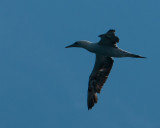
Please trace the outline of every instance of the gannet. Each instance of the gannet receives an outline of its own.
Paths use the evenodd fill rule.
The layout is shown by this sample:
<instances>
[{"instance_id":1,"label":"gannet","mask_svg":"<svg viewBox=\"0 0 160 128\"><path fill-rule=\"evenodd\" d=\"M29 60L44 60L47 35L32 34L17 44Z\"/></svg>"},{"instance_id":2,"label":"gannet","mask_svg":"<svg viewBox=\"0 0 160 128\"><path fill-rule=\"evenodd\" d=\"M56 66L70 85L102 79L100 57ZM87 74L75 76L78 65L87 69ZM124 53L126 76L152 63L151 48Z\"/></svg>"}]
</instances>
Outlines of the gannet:
<instances>
[{"instance_id":1,"label":"gannet","mask_svg":"<svg viewBox=\"0 0 160 128\"><path fill-rule=\"evenodd\" d=\"M99 42L97 43L93 43L85 40L77 41L73 44L65 47L67 48L76 47L83 48L91 52L96 54L96 59L94 67L91 74L89 78L88 91L88 96L87 100L88 110L91 109L98 100L97 93L101 93L100 92L104 84L108 77L112 67L113 63L114 62L113 57L125 57L142 58L146 58L144 57L130 53L119 48L118 49L117 43L119 42L119 38L116 36L115 35L115 31L114 29L110 29L109 31L104 34L99 35L100 39L101 38Z\"/></svg>"}]
</instances>

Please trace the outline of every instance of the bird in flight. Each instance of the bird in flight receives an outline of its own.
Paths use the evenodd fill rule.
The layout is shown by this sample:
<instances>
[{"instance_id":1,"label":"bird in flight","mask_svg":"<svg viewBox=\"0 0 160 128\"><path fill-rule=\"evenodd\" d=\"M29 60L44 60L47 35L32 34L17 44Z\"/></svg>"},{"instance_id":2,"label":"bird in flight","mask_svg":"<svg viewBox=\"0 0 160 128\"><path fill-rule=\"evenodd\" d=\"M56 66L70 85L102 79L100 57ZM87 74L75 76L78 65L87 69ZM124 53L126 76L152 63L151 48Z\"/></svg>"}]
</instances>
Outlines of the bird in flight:
<instances>
[{"instance_id":1,"label":"bird in flight","mask_svg":"<svg viewBox=\"0 0 160 128\"><path fill-rule=\"evenodd\" d=\"M115 30L111 29L109 31L104 34L99 35L100 39L101 38L99 42L97 43L92 43L88 41L83 40L75 42L74 44L65 47L67 48L76 47L83 48L91 52L96 54L96 59L94 67L91 74L89 78L88 93L87 103L88 105L88 110L91 109L98 100L97 93L101 93L100 92L104 84L108 77L112 67L113 63L114 62L113 57L125 57L142 58L146 58L144 57L130 53L121 49L117 47L117 43L119 42L119 38L116 36L115 35Z\"/></svg>"}]
</instances>

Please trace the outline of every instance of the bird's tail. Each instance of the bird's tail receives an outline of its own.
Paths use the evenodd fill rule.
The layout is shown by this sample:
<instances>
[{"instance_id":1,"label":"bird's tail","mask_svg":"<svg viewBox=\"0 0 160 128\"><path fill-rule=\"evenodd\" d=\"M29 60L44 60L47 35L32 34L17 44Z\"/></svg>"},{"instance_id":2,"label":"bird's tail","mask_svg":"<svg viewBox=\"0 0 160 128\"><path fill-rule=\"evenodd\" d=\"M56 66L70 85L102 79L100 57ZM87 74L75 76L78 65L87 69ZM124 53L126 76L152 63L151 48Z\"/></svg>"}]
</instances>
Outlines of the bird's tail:
<instances>
[{"instance_id":1,"label":"bird's tail","mask_svg":"<svg viewBox=\"0 0 160 128\"><path fill-rule=\"evenodd\" d=\"M140 58L147 58L139 55L133 54L123 50L119 50L120 53L118 53L122 56L120 57L127 57Z\"/></svg>"},{"instance_id":2,"label":"bird's tail","mask_svg":"<svg viewBox=\"0 0 160 128\"><path fill-rule=\"evenodd\" d=\"M117 48L115 52L113 53L116 53L115 57L127 57L140 58L147 58L139 55L133 54L131 53L118 48Z\"/></svg>"},{"instance_id":3,"label":"bird's tail","mask_svg":"<svg viewBox=\"0 0 160 128\"><path fill-rule=\"evenodd\" d=\"M88 106L88 110L92 108L93 107L96 102L97 104L98 99L97 94L93 89L88 89L88 97L87 102Z\"/></svg>"},{"instance_id":4,"label":"bird's tail","mask_svg":"<svg viewBox=\"0 0 160 128\"><path fill-rule=\"evenodd\" d=\"M126 57L127 57L140 58L147 58L139 55L128 53L127 52Z\"/></svg>"}]
</instances>

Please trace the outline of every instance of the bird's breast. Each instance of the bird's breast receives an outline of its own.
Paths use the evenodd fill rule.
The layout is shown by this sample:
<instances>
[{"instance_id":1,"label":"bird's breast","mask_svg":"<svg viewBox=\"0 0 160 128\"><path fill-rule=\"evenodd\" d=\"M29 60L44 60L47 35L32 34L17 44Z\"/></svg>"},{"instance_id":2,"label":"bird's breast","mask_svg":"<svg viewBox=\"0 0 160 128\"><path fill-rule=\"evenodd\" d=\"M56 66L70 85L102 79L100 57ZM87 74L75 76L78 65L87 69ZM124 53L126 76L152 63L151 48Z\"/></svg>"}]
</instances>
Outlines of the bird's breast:
<instances>
[{"instance_id":1,"label":"bird's breast","mask_svg":"<svg viewBox=\"0 0 160 128\"><path fill-rule=\"evenodd\" d=\"M112 47L99 46L95 48L94 48L92 52L94 53L103 55L109 57L121 57L123 52L121 49Z\"/></svg>"},{"instance_id":2,"label":"bird's breast","mask_svg":"<svg viewBox=\"0 0 160 128\"><path fill-rule=\"evenodd\" d=\"M110 47L107 47L103 46L105 47L99 46L98 46L94 48L92 52L98 54L99 54L110 57L113 55L114 51L114 49Z\"/></svg>"}]
</instances>

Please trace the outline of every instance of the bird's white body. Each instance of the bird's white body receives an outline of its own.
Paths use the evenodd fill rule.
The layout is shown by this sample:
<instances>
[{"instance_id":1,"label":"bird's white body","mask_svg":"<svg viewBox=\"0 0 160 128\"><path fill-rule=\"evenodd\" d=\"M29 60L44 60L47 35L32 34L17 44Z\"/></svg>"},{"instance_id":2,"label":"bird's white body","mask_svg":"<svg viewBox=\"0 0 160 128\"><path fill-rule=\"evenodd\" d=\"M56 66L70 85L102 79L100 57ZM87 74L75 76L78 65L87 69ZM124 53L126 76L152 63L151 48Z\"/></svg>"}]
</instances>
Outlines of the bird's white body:
<instances>
[{"instance_id":1,"label":"bird's white body","mask_svg":"<svg viewBox=\"0 0 160 128\"><path fill-rule=\"evenodd\" d=\"M88 41L79 41L81 45L81 47L93 53L102 55L108 57L134 57L134 55L117 47L107 46L100 45L97 43L92 43Z\"/></svg>"}]
</instances>

